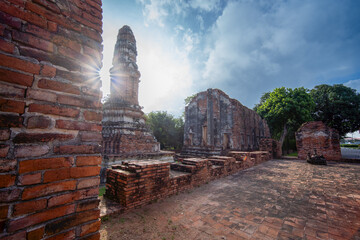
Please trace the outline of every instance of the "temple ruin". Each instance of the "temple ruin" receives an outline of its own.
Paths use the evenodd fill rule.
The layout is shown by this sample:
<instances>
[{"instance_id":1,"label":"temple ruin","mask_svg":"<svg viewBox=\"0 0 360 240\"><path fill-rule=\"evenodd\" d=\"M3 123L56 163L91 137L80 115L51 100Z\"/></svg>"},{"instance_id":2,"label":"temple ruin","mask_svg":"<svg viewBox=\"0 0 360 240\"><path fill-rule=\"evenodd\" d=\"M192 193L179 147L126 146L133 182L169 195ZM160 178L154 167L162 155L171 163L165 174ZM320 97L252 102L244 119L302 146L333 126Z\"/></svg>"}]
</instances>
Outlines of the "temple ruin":
<instances>
[{"instance_id":1,"label":"temple ruin","mask_svg":"<svg viewBox=\"0 0 360 240\"><path fill-rule=\"evenodd\" d=\"M104 158L103 165L103 169L113 164L119 163L124 160L145 159L167 157L166 153L160 152L160 144L155 138L145 123L145 118L138 101L138 94L140 73L136 61L137 53L135 37L130 27L125 25L119 30L115 47L113 59L113 66L110 70L111 82L110 88L111 92L109 99L104 103L103 108L102 132L103 140L103 154Z\"/></svg>"},{"instance_id":2,"label":"temple ruin","mask_svg":"<svg viewBox=\"0 0 360 240\"><path fill-rule=\"evenodd\" d=\"M197 94L188 105L185 110L184 144L182 155L198 156L223 155L230 151L254 151L260 149L260 140L270 138L270 132L267 123L254 111L249 109L236 100L231 98L222 91L218 89L208 89L208 90Z\"/></svg>"}]
</instances>

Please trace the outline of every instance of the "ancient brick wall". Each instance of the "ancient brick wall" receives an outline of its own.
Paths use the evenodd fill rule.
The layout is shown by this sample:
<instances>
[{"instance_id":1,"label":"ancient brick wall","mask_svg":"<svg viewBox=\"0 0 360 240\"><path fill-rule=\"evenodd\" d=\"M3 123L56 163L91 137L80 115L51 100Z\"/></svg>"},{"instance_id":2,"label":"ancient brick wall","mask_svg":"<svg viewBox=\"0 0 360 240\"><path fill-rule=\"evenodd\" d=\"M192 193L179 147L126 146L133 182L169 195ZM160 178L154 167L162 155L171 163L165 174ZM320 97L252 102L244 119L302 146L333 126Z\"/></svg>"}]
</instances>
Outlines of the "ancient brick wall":
<instances>
[{"instance_id":1,"label":"ancient brick wall","mask_svg":"<svg viewBox=\"0 0 360 240\"><path fill-rule=\"evenodd\" d=\"M339 139L339 135L337 131L327 126L321 121L311 121L303 124L295 134L296 138L296 142L298 153L298 158L302 159L306 159L308 154L315 154L315 150L318 155L323 155L326 160L341 160L341 152Z\"/></svg>"},{"instance_id":2,"label":"ancient brick wall","mask_svg":"<svg viewBox=\"0 0 360 240\"><path fill-rule=\"evenodd\" d=\"M264 151L259 151L255 152L230 152L228 156L212 156L208 158L186 158L174 163L165 162L154 160L127 162L107 170L106 191L105 196L118 202L126 209L130 209L142 205L146 204L154 200L160 199L194 187L218 178L226 176L269 160L269 153Z\"/></svg>"},{"instance_id":3,"label":"ancient brick wall","mask_svg":"<svg viewBox=\"0 0 360 240\"><path fill-rule=\"evenodd\" d=\"M259 143L261 138L270 138L270 132L267 123L254 111L249 109L236 100L231 98L219 89L208 89L207 91L201 92L196 95L185 109L184 143L184 147L182 153L188 155L203 155L207 156L216 154L217 155L225 153L230 150L252 151L259 150Z\"/></svg>"},{"instance_id":4,"label":"ancient brick wall","mask_svg":"<svg viewBox=\"0 0 360 240\"><path fill-rule=\"evenodd\" d=\"M61 1L39 0L1 0L0 5L0 183L0 239L99 239L98 187L101 158L101 93L99 89L101 84L98 72L101 66L102 37L102 17L101 0L71 0Z\"/></svg>"},{"instance_id":5,"label":"ancient brick wall","mask_svg":"<svg viewBox=\"0 0 360 240\"><path fill-rule=\"evenodd\" d=\"M282 156L282 151L281 146L279 141L273 139L267 138L262 138L264 139L260 139L259 150L261 151L265 151L269 152L269 158L281 158Z\"/></svg>"}]
</instances>

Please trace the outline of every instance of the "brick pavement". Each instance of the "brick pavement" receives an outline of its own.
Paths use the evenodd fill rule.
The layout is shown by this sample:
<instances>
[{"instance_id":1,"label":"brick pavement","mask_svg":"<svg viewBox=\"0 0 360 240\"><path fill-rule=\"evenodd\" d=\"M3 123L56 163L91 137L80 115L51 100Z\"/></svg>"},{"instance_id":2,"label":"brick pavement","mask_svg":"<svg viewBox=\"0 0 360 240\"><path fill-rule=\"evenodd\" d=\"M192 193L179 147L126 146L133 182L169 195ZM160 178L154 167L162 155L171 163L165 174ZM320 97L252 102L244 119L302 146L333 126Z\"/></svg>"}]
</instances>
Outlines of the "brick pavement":
<instances>
[{"instance_id":1,"label":"brick pavement","mask_svg":"<svg viewBox=\"0 0 360 240\"><path fill-rule=\"evenodd\" d=\"M317 166L308 164L304 161L273 160L227 177L211 182L195 189L127 213L112 217L102 225L102 239L246 239L360 239L360 164L340 163L331 163L327 166Z\"/></svg>"}]
</instances>

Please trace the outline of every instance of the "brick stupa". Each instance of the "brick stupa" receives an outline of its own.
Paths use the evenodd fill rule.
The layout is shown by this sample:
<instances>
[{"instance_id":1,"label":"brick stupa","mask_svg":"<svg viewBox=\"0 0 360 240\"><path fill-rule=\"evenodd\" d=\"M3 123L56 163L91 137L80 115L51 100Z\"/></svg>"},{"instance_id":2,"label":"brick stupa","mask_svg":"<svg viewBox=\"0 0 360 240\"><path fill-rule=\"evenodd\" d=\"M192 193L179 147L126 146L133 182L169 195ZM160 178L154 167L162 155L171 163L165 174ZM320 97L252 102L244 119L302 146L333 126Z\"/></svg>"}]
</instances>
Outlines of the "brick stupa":
<instances>
[{"instance_id":1,"label":"brick stupa","mask_svg":"<svg viewBox=\"0 0 360 240\"><path fill-rule=\"evenodd\" d=\"M103 140L103 152L104 158L103 167L119 163L125 160L146 159L161 155L160 150L160 145L146 125L144 114L138 102L138 93L140 73L136 62L137 52L136 45L136 41L130 26L124 26L118 31L117 41L115 47L113 61L113 66L110 70L111 82L110 86L111 90L110 98L103 104L103 128L102 132Z\"/></svg>"}]
</instances>

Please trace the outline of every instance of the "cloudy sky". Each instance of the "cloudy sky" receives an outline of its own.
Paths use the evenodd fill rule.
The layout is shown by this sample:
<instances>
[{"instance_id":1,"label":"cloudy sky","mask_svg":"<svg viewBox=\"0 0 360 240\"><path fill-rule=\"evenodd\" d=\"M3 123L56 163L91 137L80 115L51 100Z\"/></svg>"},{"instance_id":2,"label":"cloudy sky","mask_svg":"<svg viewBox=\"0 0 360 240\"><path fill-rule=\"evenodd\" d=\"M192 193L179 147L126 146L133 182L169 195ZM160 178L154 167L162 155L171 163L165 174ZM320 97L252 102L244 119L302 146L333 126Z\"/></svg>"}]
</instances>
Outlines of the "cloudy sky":
<instances>
[{"instance_id":1,"label":"cloudy sky","mask_svg":"<svg viewBox=\"0 0 360 240\"><path fill-rule=\"evenodd\" d=\"M137 41L139 69L141 73L139 96L139 101L145 112L161 110L180 116L184 108L184 98L207 88L219 88L233 98L237 99L244 105L251 108L258 102L262 94L282 86L293 88L303 86L310 89L319 84L344 84L360 91L360 1L316 0L281 0L277 1L259 0L136 0L104 0L103 5L103 15L104 63L102 74L104 95L109 94L109 82L108 71L111 66L112 57L118 29L125 25L130 25Z\"/></svg>"}]
</instances>

